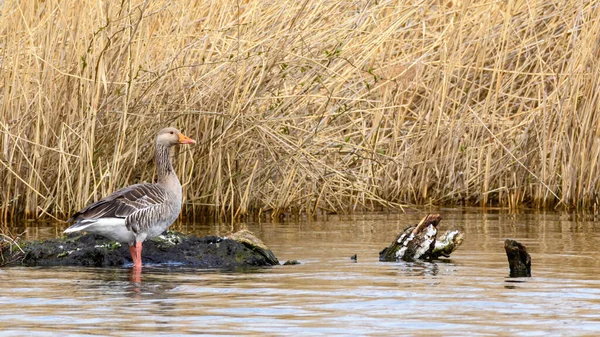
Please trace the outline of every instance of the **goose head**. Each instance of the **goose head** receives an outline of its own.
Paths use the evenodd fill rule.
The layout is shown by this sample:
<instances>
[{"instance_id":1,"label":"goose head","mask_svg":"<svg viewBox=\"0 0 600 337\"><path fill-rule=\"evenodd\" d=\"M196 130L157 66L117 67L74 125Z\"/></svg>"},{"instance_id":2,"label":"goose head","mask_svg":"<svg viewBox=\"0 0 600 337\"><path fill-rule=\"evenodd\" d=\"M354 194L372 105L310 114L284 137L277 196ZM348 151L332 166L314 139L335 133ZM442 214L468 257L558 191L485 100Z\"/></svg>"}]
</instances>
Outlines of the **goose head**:
<instances>
[{"instance_id":1,"label":"goose head","mask_svg":"<svg viewBox=\"0 0 600 337\"><path fill-rule=\"evenodd\" d=\"M172 146L180 144L195 144L196 142L192 139L186 136L179 131L175 128L171 127L161 129L157 135L156 142L159 145L168 146Z\"/></svg>"}]
</instances>

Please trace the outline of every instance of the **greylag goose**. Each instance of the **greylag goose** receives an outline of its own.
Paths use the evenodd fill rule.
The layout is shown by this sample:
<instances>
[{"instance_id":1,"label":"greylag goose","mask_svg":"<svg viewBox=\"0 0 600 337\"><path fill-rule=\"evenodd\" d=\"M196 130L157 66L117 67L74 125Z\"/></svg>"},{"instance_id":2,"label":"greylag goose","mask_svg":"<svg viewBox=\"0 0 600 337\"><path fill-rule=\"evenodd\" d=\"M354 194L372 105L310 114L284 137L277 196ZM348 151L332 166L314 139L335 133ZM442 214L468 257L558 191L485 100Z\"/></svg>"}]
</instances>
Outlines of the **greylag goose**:
<instances>
[{"instance_id":1,"label":"greylag goose","mask_svg":"<svg viewBox=\"0 0 600 337\"><path fill-rule=\"evenodd\" d=\"M182 187L176 174L173 169L169 156L171 147L180 144L195 144L194 140L184 135L175 128L169 127L160 130L156 138L156 145L155 154L158 179L157 183L147 183L137 184L123 188L75 213L67 222L75 222L63 232L66 233L84 231L97 234L119 242L128 244L134 268L141 268L141 254L143 241L159 235L171 225L179 215L182 204Z\"/></svg>"}]
</instances>

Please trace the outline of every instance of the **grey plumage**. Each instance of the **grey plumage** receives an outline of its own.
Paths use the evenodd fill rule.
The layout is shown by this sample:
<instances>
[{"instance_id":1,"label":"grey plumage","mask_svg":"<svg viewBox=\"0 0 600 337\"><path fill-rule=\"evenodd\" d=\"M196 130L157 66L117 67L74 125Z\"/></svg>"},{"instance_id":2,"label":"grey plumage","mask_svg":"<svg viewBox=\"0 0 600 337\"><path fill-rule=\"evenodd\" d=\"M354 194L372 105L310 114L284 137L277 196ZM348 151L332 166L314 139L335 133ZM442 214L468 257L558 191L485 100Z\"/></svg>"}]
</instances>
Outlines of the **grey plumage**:
<instances>
[{"instance_id":1,"label":"grey plumage","mask_svg":"<svg viewBox=\"0 0 600 337\"><path fill-rule=\"evenodd\" d=\"M150 224L157 219L161 217L162 213L166 210L167 194L163 187L159 185L146 183L133 185L119 190L108 196L88 206L74 214L67 222L75 222L75 224L69 228L76 229L86 225L86 220L105 218L120 218L125 219L125 223L128 229L138 234L139 230L147 230Z\"/></svg>"},{"instance_id":2,"label":"grey plumage","mask_svg":"<svg viewBox=\"0 0 600 337\"><path fill-rule=\"evenodd\" d=\"M182 190L181 185L173 169L169 156L171 146L178 144L191 144L195 142L173 128L166 128L160 131L156 139L156 162L158 178L158 182L153 184L148 183L132 185L116 191L110 195L98 201L91 204L74 214L67 222L74 222L64 233L85 231L102 235L114 240L132 245L158 235L168 228L177 218L181 209Z\"/></svg>"}]
</instances>

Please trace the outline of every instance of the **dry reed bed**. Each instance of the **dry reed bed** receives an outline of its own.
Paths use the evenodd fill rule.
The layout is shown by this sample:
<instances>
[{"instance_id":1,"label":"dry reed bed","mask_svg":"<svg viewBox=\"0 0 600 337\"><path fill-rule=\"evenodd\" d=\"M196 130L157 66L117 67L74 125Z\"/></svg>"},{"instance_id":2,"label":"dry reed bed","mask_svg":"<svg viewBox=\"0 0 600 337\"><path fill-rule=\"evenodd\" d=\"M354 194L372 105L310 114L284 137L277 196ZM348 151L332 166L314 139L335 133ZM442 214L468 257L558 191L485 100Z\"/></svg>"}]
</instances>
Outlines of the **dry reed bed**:
<instances>
[{"instance_id":1,"label":"dry reed bed","mask_svg":"<svg viewBox=\"0 0 600 337\"><path fill-rule=\"evenodd\" d=\"M600 8L594 1L372 1L148 1L134 0L112 1L5 0L0 6L0 182L0 203L5 217L21 214L61 217L119 187L136 182L154 180L152 139L159 128L172 124L199 141L200 145L180 151L177 170L184 187L185 213L198 215L208 212L237 216L253 212L297 212L340 211L415 203L457 203L518 207L525 203L538 207L561 205L589 208L597 204L600 119L596 113L598 102Z\"/></svg>"}]
</instances>

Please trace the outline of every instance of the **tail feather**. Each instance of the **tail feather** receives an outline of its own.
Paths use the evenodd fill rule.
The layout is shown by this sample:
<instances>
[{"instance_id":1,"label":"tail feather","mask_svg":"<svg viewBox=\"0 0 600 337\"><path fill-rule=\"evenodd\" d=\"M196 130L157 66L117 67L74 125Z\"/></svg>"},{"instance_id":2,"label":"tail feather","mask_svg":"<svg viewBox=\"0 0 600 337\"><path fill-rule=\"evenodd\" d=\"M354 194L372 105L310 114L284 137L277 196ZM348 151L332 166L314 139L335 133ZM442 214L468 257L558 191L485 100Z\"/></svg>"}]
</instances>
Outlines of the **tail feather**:
<instances>
[{"instance_id":1,"label":"tail feather","mask_svg":"<svg viewBox=\"0 0 600 337\"><path fill-rule=\"evenodd\" d=\"M88 233L100 235L112 240L125 243L131 243L138 239L142 242L145 238L145 235L138 237L126 227L126 218L100 218L98 219L83 219L76 222L64 231L65 234L76 232L84 231Z\"/></svg>"},{"instance_id":2,"label":"tail feather","mask_svg":"<svg viewBox=\"0 0 600 337\"><path fill-rule=\"evenodd\" d=\"M95 220L81 220L76 223L65 229L63 233L67 234L70 233L84 230L98 221Z\"/></svg>"}]
</instances>

